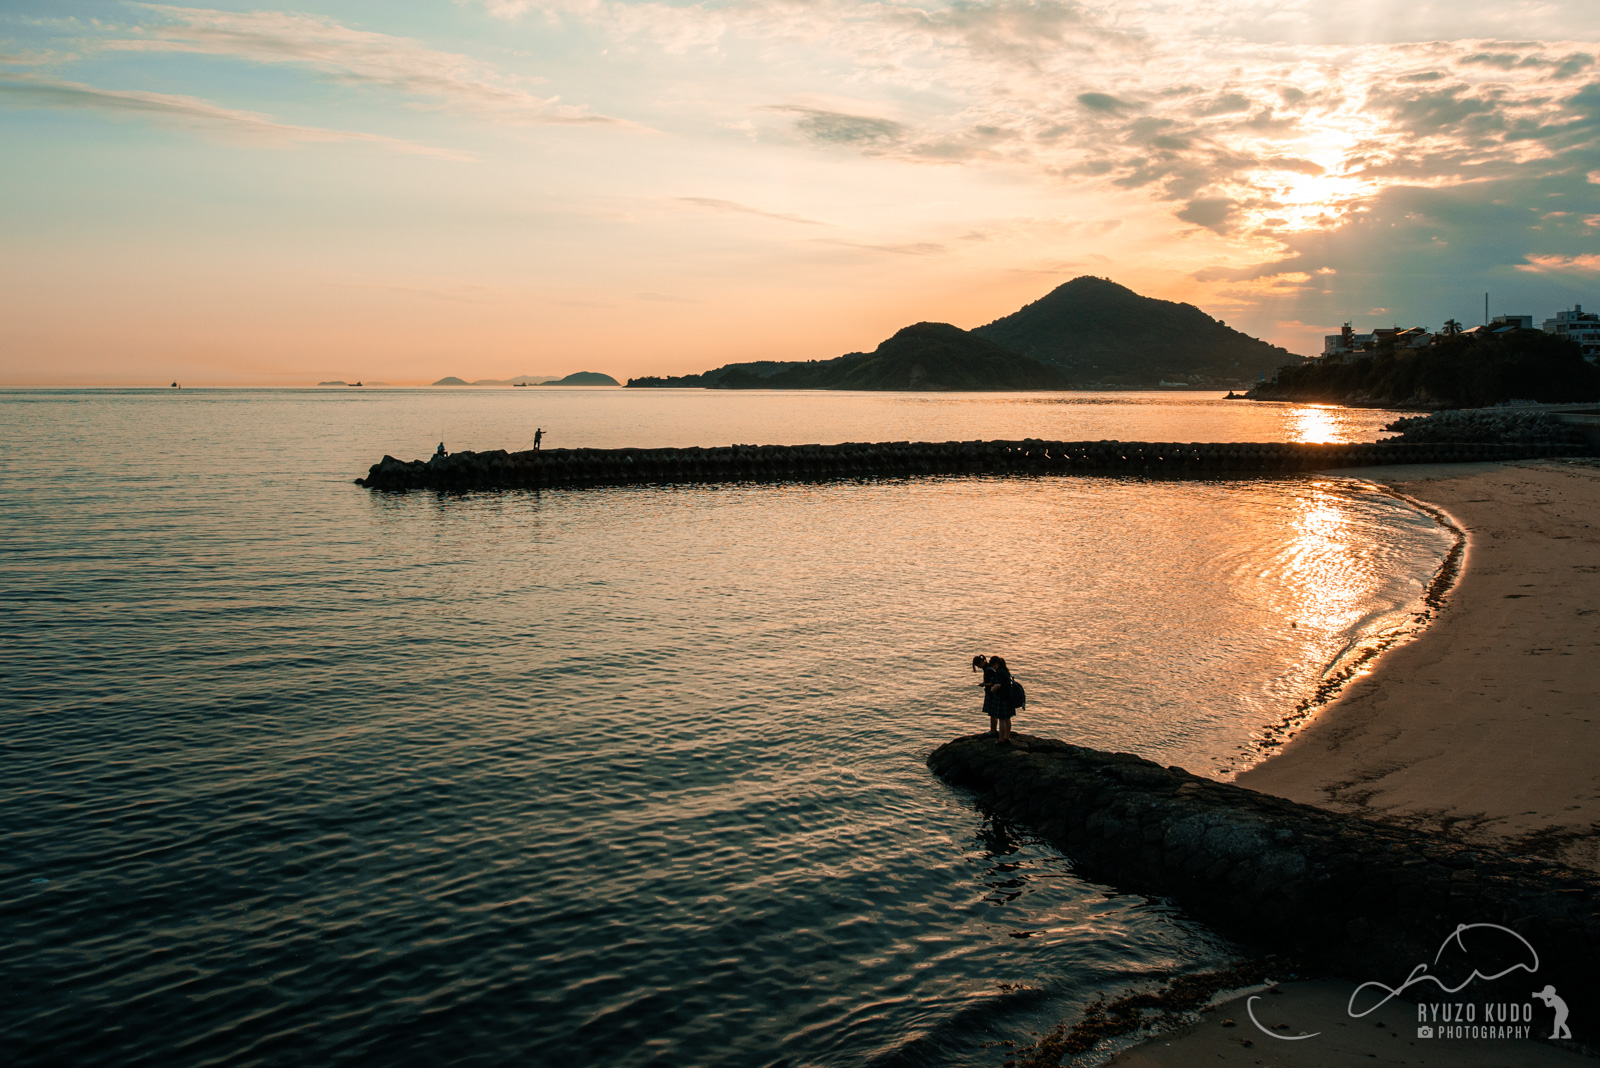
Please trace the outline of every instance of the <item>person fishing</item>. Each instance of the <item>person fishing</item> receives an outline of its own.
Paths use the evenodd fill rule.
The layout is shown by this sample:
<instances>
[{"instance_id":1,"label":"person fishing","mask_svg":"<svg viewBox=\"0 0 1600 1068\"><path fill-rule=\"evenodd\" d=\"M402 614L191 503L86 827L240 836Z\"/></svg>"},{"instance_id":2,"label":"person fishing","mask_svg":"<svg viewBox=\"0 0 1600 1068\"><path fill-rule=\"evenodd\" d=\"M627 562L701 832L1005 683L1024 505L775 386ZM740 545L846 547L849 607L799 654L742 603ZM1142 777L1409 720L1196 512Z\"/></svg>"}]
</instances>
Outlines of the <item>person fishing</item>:
<instances>
[{"instance_id":1,"label":"person fishing","mask_svg":"<svg viewBox=\"0 0 1600 1068\"><path fill-rule=\"evenodd\" d=\"M441 458L448 455L447 451L443 442L441 441L438 445L434 455L437 458Z\"/></svg>"},{"instance_id":2,"label":"person fishing","mask_svg":"<svg viewBox=\"0 0 1600 1068\"><path fill-rule=\"evenodd\" d=\"M536 450L540 449L543 435L542 428L537 428L533 440L533 448Z\"/></svg>"}]
</instances>

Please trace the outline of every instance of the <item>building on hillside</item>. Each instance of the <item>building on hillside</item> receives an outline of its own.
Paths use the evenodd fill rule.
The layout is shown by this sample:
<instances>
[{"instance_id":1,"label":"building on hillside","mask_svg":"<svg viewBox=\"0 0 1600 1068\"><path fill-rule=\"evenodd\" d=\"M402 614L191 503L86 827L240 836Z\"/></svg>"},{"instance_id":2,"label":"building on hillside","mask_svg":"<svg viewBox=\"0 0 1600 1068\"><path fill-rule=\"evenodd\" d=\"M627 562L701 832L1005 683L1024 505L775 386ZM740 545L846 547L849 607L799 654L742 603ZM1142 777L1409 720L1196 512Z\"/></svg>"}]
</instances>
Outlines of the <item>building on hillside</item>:
<instances>
[{"instance_id":1,"label":"building on hillside","mask_svg":"<svg viewBox=\"0 0 1600 1068\"><path fill-rule=\"evenodd\" d=\"M1350 323L1346 321L1339 334L1326 335L1322 359L1332 358L1336 362L1349 354L1363 351L1373 344L1374 336L1369 333L1360 334L1355 333Z\"/></svg>"},{"instance_id":2,"label":"building on hillside","mask_svg":"<svg viewBox=\"0 0 1600 1068\"><path fill-rule=\"evenodd\" d=\"M1498 326L1507 326L1519 329L1532 330L1534 326L1533 315L1498 315L1493 317L1489 325L1493 327Z\"/></svg>"},{"instance_id":3,"label":"building on hillside","mask_svg":"<svg viewBox=\"0 0 1600 1068\"><path fill-rule=\"evenodd\" d=\"M1542 327L1544 332L1566 337L1579 343L1585 358L1592 362L1600 361L1600 314L1583 312L1581 305L1576 305L1570 310L1557 311L1555 317L1544 321Z\"/></svg>"},{"instance_id":4,"label":"building on hillside","mask_svg":"<svg viewBox=\"0 0 1600 1068\"><path fill-rule=\"evenodd\" d=\"M1423 327L1401 328L1397 326L1386 328L1377 328L1369 333L1356 333L1348 321L1339 334L1325 336L1324 349L1321 359L1339 362L1349 355L1383 348L1388 349L1420 348L1432 343L1435 335Z\"/></svg>"}]
</instances>

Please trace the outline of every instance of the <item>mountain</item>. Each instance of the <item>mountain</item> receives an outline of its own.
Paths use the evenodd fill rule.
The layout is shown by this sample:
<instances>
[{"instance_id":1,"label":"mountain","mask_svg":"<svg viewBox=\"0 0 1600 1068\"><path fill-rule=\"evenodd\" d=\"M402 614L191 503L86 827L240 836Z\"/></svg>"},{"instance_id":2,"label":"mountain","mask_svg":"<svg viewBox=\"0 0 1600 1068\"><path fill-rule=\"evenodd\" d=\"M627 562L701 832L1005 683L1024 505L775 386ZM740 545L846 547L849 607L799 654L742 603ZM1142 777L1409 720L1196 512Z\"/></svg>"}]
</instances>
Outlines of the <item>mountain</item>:
<instances>
[{"instance_id":1,"label":"mountain","mask_svg":"<svg viewBox=\"0 0 1600 1068\"><path fill-rule=\"evenodd\" d=\"M1065 379L1057 370L947 323L922 322L901 329L870 353L853 353L831 360L792 366L765 377L749 374L725 375L721 388L794 388L868 390L918 390L959 391L1050 389L1065 387Z\"/></svg>"},{"instance_id":2,"label":"mountain","mask_svg":"<svg viewBox=\"0 0 1600 1068\"><path fill-rule=\"evenodd\" d=\"M1279 366L1299 360L1294 354L1226 326L1192 305L1145 297L1107 279L1084 275L1063 284L1044 297L1007 316L973 330L973 334L1059 368L1074 385L1153 386L1168 380L1200 385L1231 385L1255 382L1261 373L1272 374Z\"/></svg>"},{"instance_id":3,"label":"mountain","mask_svg":"<svg viewBox=\"0 0 1600 1068\"><path fill-rule=\"evenodd\" d=\"M1249 384L1300 357L1230 328L1191 305L1144 297L1107 279L1085 276L1074 279L1017 312L968 332L944 323L919 323L901 330L871 353L853 353L830 360L798 362L762 361L728 364L697 375L630 378L629 387L770 388L940 390L1015 390L1096 387L1145 388L1176 382L1204 388Z\"/></svg>"},{"instance_id":4,"label":"mountain","mask_svg":"<svg viewBox=\"0 0 1600 1068\"><path fill-rule=\"evenodd\" d=\"M602 386L620 386L621 384L613 377L603 373L587 371L574 373L554 381L545 381L537 384L554 386L565 385Z\"/></svg>"},{"instance_id":5,"label":"mountain","mask_svg":"<svg viewBox=\"0 0 1600 1068\"><path fill-rule=\"evenodd\" d=\"M464 386L469 384L465 380L452 376L447 376L431 384L437 386Z\"/></svg>"},{"instance_id":6,"label":"mountain","mask_svg":"<svg viewBox=\"0 0 1600 1068\"><path fill-rule=\"evenodd\" d=\"M1050 389L1065 388L1065 379L1058 371L949 324L924 322L901 329L870 353L852 353L829 360L789 363L769 361L727 365L702 375L668 379L630 379L629 386L699 386L718 388L969 391Z\"/></svg>"}]
</instances>

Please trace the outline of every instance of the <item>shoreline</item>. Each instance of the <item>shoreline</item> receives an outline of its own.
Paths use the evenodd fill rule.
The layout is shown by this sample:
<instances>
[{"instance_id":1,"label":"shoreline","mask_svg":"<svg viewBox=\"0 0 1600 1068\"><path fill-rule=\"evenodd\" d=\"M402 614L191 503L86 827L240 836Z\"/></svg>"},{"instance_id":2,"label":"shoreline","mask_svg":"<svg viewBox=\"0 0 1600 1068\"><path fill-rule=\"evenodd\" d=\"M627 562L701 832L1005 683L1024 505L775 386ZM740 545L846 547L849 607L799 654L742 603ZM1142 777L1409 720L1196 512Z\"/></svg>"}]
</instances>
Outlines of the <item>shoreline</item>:
<instances>
[{"instance_id":1,"label":"shoreline","mask_svg":"<svg viewBox=\"0 0 1600 1068\"><path fill-rule=\"evenodd\" d=\"M1236 784L1297 801L1600 870L1600 768L1588 759L1600 749L1600 676L1586 668L1600 645L1600 614L1585 595L1600 584L1600 465L1579 461L1536 461L1329 472L1374 482L1450 517L1466 536L1459 574L1443 595L1429 625L1411 641L1392 644L1338 691L1285 746L1235 779Z\"/></svg>"},{"instance_id":2,"label":"shoreline","mask_svg":"<svg viewBox=\"0 0 1600 1068\"><path fill-rule=\"evenodd\" d=\"M1272 759L1330 706L1336 703L1354 680L1373 670L1372 663L1389 650L1418 639L1436 618L1448 595L1460 578L1466 554L1467 533L1454 517L1439 507L1399 491L1392 486L1363 475L1351 475L1340 469L1309 473L1362 482L1434 520L1436 524L1450 532L1453 543L1427 583L1421 596L1412 603L1422 606L1408 622L1359 645L1355 656L1347 659L1342 654L1320 679L1313 693L1279 721L1264 729L1264 737L1256 743L1260 758L1228 781L1238 782L1238 777ZM1468 469L1492 469L1496 464L1411 465L1415 468L1437 468L1448 473L1439 477L1452 477L1452 472L1469 473Z\"/></svg>"},{"instance_id":3,"label":"shoreline","mask_svg":"<svg viewBox=\"0 0 1600 1068\"><path fill-rule=\"evenodd\" d=\"M1409 640L1388 643L1326 701L1312 704L1304 726L1280 749L1233 780L1239 786L1339 813L1418 830L1468 847L1475 844L1600 872L1600 734L1600 673L1590 667L1600 642L1600 518L1600 463L1577 460L1332 470L1328 474L1368 481L1452 521L1463 534L1453 583L1445 560L1428 591L1442 585L1431 621ZM1152 1035L1109 1060L1117 1068L1265 1063L1323 1068L1362 1063L1553 1065L1578 1055L1542 1041L1421 1044L1404 1029L1363 1028L1340 1009L1355 984L1323 980L1286 985L1279 1005L1338 1028L1326 1042L1247 1044L1231 1024L1245 1008L1241 1000L1219 1005L1185 1027ZM1594 1005L1573 1005L1574 1019L1593 1019Z\"/></svg>"}]
</instances>

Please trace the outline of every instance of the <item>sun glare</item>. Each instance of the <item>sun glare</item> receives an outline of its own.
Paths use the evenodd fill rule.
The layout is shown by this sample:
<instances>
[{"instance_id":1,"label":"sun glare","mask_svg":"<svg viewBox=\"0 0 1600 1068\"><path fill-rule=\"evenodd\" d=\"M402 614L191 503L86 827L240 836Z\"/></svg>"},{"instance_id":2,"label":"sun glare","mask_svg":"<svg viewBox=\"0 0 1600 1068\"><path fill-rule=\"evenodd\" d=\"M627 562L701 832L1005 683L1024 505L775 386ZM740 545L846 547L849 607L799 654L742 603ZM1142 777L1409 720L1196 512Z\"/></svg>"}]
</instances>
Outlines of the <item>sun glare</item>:
<instances>
[{"instance_id":1,"label":"sun glare","mask_svg":"<svg viewBox=\"0 0 1600 1068\"><path fill-rule=\"evenodd\" d=\"M1296 408L1291 415L1286 429L1291 442L1325 443L1343 440L1332 408L1317 406Z\"/></svg>"}]
</instances>

